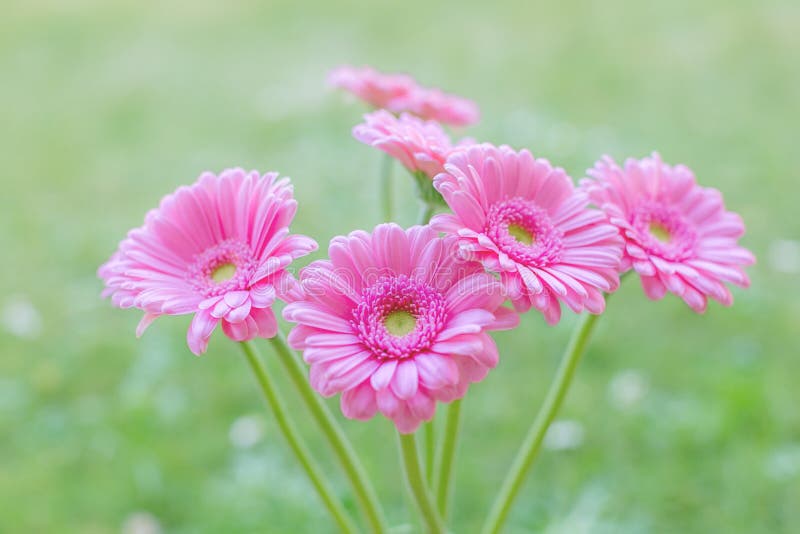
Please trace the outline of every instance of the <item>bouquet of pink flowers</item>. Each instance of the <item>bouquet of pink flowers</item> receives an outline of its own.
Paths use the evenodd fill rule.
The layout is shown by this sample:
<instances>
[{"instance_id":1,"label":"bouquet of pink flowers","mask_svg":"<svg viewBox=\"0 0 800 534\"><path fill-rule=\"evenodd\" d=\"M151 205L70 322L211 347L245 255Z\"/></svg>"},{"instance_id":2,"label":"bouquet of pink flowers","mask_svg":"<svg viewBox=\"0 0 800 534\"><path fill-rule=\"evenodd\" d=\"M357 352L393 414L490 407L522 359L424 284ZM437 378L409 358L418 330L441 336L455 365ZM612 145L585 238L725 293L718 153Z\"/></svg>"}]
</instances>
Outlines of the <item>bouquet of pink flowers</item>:
<instances>
[{"instance_id":1,"label":"bouquet of pink flowers","mask_svg":"<svg viewBox=\"0 0 800 534\"><path fill-rule=\"evenodd\" d=\"M621 276L638 275L646 296L657 301L669 292L683 299L694 312L704 313L709 297L728 306L734 301L727 283L746 288L750 282L744 271L756 258L737 243L745 228L738 214L726 211L720 191L699 186L690 168L665 164L658 154L620 164L605 155L576 186L564 170L529 152L465 139L454 143L442 126L467 126L480 118L477 106L469 100L420 86L408 75L380 73L370 68L341 67L330 74L329 82L377 108L352 130L355 138L386 153L381 193L386 222L369 231L357 230L330 240L326 259L314 261L294 277L291 262L318 249L315 239L288 230L298 207L289 178L235 168L201 175L195 183L168 194L98 271L115 306L143 310L137 337L160 315L193 315L186 339L191 352L202 355L216 326L242 348L283 434L342 532L358 531L299 434L252 340L267 338L350 481L369 531L383 534L388 528L379 502L360 460L321 397L339 395L341 410L346 418L366 420L380 413L396 425L404 473L426 531L446 533L453 466L460 428L460 403L472 384L483 380L501 357L490 332L516 328L520 314L536 309L549 325L557 325L564 306L576 314L583 313L540 411L535 417L484 524L484 533L498 533L556 415L609 294L618 289ZM413 175L422 207L418 225L406 228L392 222L390 170L395 159ZM283 300L283 318L294 325L286 337L281 333L273 307ZM437 430L432 423L438 404L448 405L444 427ZM422 427L424 446L420 452L415 433Z\"/></svg>"}]
</instances>

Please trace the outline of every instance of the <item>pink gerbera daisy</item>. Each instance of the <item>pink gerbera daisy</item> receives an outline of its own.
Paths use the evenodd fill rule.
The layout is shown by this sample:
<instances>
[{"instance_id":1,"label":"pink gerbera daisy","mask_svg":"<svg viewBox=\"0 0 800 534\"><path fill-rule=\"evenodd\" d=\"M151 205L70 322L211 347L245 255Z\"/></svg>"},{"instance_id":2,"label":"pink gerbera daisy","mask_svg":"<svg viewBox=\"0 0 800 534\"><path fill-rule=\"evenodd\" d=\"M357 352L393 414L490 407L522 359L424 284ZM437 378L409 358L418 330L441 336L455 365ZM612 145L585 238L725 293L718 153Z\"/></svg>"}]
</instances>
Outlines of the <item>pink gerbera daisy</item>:
<instances>
[{"instance_id":1,"label":"pink gerbera daisy","mask_svg":"<svg viewBox=\"0 0 800 534\"><path fill-rule=\"evenodd\" d=\"M488 270L497 272L515 308L521 312L534 307L541 311L549 324L556 324L561 316L561 300L577 313L584 310L597 314L604 310L605 303L602 292L615 290L619 282L617 271L620 261L622 244L616 228L609 224L601 211L589 209L587 194L576 190L563 169L552 167L548 161L534 158L528 150L517 152L507 146L473 145L450 156L445 165L445 172L435 177L434 184L454 213L436 215L430 223L435 229L457 235L462 254L480 260Z\"/></svg>"},{"instance_id":2,"label":"pink gerbera daisy","mask_svg":"<svg viewBox=\"0 0 800 534\"><path fill-rule=\"evenodd\" d=\"M300 276L306 297L285 307L284 318L298 324L289 335L289 345L304 352L304 360L310 364L310 383L321 395L328 396L341 392L341 408L346 417L365 420L380 412L393 421L400 432L411 433L424 421L433 418L436 401L449 402L464 395L470 383L480 381L498 362L497 347L486 331L513 328L519 320L513 310L501 307L505 298L498 281L483 270L479 263L458 258L456 238L441 238L428 226L403 229L392 223L377 226L371 234L361 231L332 239L329 249L330 260L317 261L302 270Z\"/></svg>"},{"instance_id":3,"label":"pink gerbera daisy","mask_svg":"<svg viewBox=\"0 0 800 534\"><path fill-rule=\"evenodd\" d=\"M388 109L395 111L407 111L427 120L434 120L452 126L467 126L478 122L480 115L479 109L476 103L468 99L447 93L435 88L417 88L401 98L395 99L389 102Z\"/></svg>"},{"instance_id":4,"label":"pink gerbera daisy","mask_svg":"<svg viewBox=\"0 0 800 534\"><path fill-rule=\"evenodd\" d=\"M662 162L660 155L655 154L641 160L627 159L622 169L607 155L588 171L590 178L580 184L589 194L593 202L604 210L625 241L625 251L621 271L633 269L640 275L645 294L652 299L660 299L669 291L679 296L695 311L702 313L707 308L707 298L711 297L725 305L732 305L733 298L724 281L746 288L750 281L742 268L756 261L751 252L736 243L746 230L739 214L726 211L721 193L714 189L699 187L690 169L682 165L672 167Z\"/></svg>"},{"instance_id":5,"label":"pink gerbera daisy","mask_svg":"<svg viewBox=\"0 0 800 534\"><path fill-rule=\"evenodd\" d=\"M343 65L331 71L328 77L328 82L331 86L345 90L371 105L378 108L384 108L390 106L394 101L405 98L419 87L410 76L403 74L387 74L379 72L368 66L358 68L347 65Z\"/></svg>"},{"instance_id":6,"label":"pink gerbera daisy","mask_svg":"<svg viewBox=\"0 0 800 534\"><path fill-rule=\"evenodd\" d=\"M106 285L103 296L110 296L114 304L122 308L136 307L146 312L136 331L140 336L149 324L160 315L194 314L187 336L189 348L197 355L205 352L210 336L219 322L228 338L239 341L260 337L273 337L277 332L276 318L271 308L276 298L298 298L301 292L299 285L285 269L293 259L303 256L318 248L315 241L303 235L289 235L289 227L297 207L288 178L278 179L278 173L260 174L256 171L246 172L241 169L229 169L218 175L204 172L193 186L182 187L161 201L159 208L149 212L142 227L132 230L109 261L100 267L98 273Z\"/></svg>"},{"instance_id":7,"label":"pink gerbera daisy","mask_svg":"<svg viewBox=\"0 0 800 534\"><path fill-rule=\"evenodd\" d=\"M405 74L391 73L382 73L368 66L358 68L344 65L332 70L328 77L328 85L345 90L367 103L377 108L385 108L395 113L408 112L427 120L435 120L443 124L454 126L465 126L478 122L480 115L478 107L473 101L432 88L421 87L413 78Z\"/></svg>"},{"instance_id":8,"label":"pink gerbera daisy","mask_svg":"<svg viewBox=\"0 0 800 534\"><path fill-rule=\"evenodd\" d=\"M426 121L404 112L399 118L384 110L379 110L364 116L365 122L353 127L353 136L359 141L379 149L400 161L411 173L422 173L430 178L443 171L443 165L448 156L455 150L475 142L467 138L454 147L449 137L436 121Z\"/></svg>"}]
</instances>

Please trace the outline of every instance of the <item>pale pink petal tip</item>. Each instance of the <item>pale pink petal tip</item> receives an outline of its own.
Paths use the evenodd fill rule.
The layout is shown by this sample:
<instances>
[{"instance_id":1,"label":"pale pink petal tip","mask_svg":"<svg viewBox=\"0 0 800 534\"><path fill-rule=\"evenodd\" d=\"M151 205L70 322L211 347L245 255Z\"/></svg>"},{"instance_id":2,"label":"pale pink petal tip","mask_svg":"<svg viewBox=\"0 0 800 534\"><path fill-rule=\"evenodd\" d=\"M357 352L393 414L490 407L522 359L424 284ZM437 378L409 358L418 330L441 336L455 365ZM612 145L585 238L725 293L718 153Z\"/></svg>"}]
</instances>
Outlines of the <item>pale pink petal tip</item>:
<instances>
[{"instance_id":1,"label":"pale pink petal tip","mask_svg":"<svg viewBox=\"0 0 800 534\"><path fill-rule=\"evenodd\" d=\"M513 311L502 306L505 296L500 282L484 270L480 263L460 258L456 237L441 238L431 227L415 227L405 230L394 224L378 225L371 234L359 231L332 239L329 249L330 259L312 263L300 272L305 296L284 308L284 319L296 324L289 336L290 346L303 351L305 361L310 363L310 383L322 396L341 394L340 404L344 416L365 421L379 412L393 421L401 433L414 432L422 422L433 418L437 402L449 402L463 396L471 383L482 380L498 360L497 348L487 332L514 327L519 319Z\"/></svg>"},{"instance_id":2,"label":"pale pink petal tip","mask_svg":"<svg viewBox=\"0 0 800 534\"><path fill-rule=\"evenodd\" d=\"M709 297L727 306L732 304L733 297L726 283L748 288L750 282L743 268L755 262L754 254L737 244L746 229L739 214L726 211L721 193L715 189L699 187L691 170L683 165L671 166L664 163L658 153L640 160L628 159L621 167L607 155L597 162L581 185L594 203L602 208L625 242L622 270L631 269L640 275L643 289L648 298L659 299L669 292L679 296L697 313L706 311Z\"/></svg>"},{"instance_id":3,"label":"pale pink petal tip","mask_svg":"<svg viewBox=\"0 0 800 534\"><path fill-rule=\"evenodd\" d=\"M457 237L460 255L482 262L485 268L498 274L506 293L519 313L534 308L539 310L548 324L554 325L560 320L562 303L575 312L601 313L604 308L603 293L614 291L619 285L618 271L622 254L622 241L616 228L607 222L602 211L589 208L586 194L576 189L563 169L553 167L547 160L534 158L528 150L516 151L508 147L483 144L470 146L450 154L444 165L445 171L434 178L434 185L454 213L435 216L431 223L435 229Z\"/></svg>"},{"instance_id":4,"label":"pale pink petal tip","mask_svg":"<svg viewBox=\"0 0 800 534\"><path fill-rule=\"evenodd\" d=\"M135 307L146 312L135 332L140 337L154 319L162 315L195 314L186 336L189 347L196 355L205 352L210 336L219 323L228 338L238 341L274 336L278 329L272 307L277 297L287 300L300 298L302 289L286 269L293 260L316 249L317 243L305 236L289 234L288 228L296 211L291 184L276 173L261 174L256 171L229 168L218 175L203 173L194 185L181 187L174 193L165 197L158 208L148 213L142 227L132 230L109 260L97 270L105 285L103 296L111 298L113 304L121 308Z\"/></svg>"}]
</instances>

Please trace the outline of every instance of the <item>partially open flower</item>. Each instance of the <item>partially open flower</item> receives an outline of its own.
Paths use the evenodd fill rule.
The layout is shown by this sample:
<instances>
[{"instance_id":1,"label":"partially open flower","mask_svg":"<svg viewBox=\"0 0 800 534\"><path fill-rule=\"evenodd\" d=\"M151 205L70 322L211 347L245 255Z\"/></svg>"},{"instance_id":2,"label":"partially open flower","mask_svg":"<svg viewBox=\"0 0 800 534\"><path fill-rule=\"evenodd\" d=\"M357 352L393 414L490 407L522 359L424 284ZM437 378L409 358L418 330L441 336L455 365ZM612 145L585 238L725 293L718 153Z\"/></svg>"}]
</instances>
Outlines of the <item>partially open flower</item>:
<instances>
[{"instance_id":1,"label":"partially open flower","mask_svg":"<svg viewBox=\"0 0 800 534\"><path fill-rule=\"evenodd\" d=\"M456 238L441 238L428 226L404 230L395 224L381 224L371 233L360 231L332 239L329 249L330 260L317 261L302 270L300 275L305 297L285 307L284 318L297 324L288 337L292 347L303 351L304 360L311 365L310 378L313 388L326 397L342 392L341 407L346 417L365 420L380 412L394 421L400 432L409 433L434 415L436 401L449 402L464 395L470 383L482 380L499 359L496 345L487 332L515 327L519 319L512 310L502 307L505 298L500 283L477 263L459 259Z\"/></svg>"},{"instance_id":2,"label":"partially open flower","mask_svg":"<svg viewBox=\"0 0 800 534\"><path fill-rule=\"evenodd\" d=\"M755 262L755 258L750 251L737 244L746 229L739 214L726 211L721 193L714 189L699 187L690 169L682 165L670 166L662 162L658 154L640 160L628 159L621 168L610 156L603 157L588 173L591 178L582 181L581 187L588 192L592 201L607 213L609 221L617 227L625 242L625 252L621 268L623 272L632 269L640 275L645 294L652 299L661 299L668 290L680 297L696 312L705 312L708 296L727 306L732 303L733 297L725 281L744 288L750 284L743 268Z\"/></svg>"},{"instance_id":3,"label":"partially open flower","mask_svg":"<svg viewBox=\"0 0 800 534\"><path fill-rule=\"evenodd\" d=\"M347 65L343 65L331 71L328 77L328 82L331 86L345 90L369 104L377 108L385 108L390 106L399 99L404 99L410 94L418 89L416 82L410 76L403 74L387 74L379 72L368 66L358 68Z\"/></svg>"},{"instance_id":4,"label":"partially open flower","mask_svg":"<svg viewBox=\"0 0 800 534\"><path fill-rule=\"evenodd\" d=\"M466 126L477 122L480 117L478 106L473 101L451 94L446 93L436 88L426 88L421 86L411 77L405 74L393 73L382 73L368 66L358 67L344 65L332 70L328 77L329 85L347 91L363 101L377 108L382 108L397 113L407 112L426 120L434 120L446 125L457 126Z\"/></svg>"},{"instance_id":5,"label":"partially open flower","mask_svg":"<svg viewBox=\"0 0 800 534\"><path fill-rule=\"evenodd\" d=\"M258 337L273 337L277 332L276 318L271 308L276 298L291 299L300 297L301 288L285 268L294 260L318 248L316 242L309 237L289 234L289 227L297 208L288 178L278 179L278 173L260 174L256 171L246 172L241 169L229 169L218 175L204 173L194 185L182 187L162 200L158 208L149 212L142 227L132 230L108 262L97 270L106 285L103 296L110 296L115 305L122 308L136 307L146 312L136 331L140 336L149 324L161 315L195 314L187 335L188 346L196 354L204 353L214 328L220 323L225 334L233 340L242 341Z\"/></svg>"},{"instance_id":6,"label":"partially open flower","mask_svg":"<svg viewBox=\"0 0 800 534\"><path fill-rule=\"evenodd\" d=\"M496 147L489 144L473 145L451 155L445 165L445 172L435 177L434 184L454 213L435 215L430 224L436 229L457 236L462 255L482 261L486 268L497 273L516 309L521 312L533 307L541 311L549 324L557 324L561 315L560 300L576 312L584 310L597 314L604 310L603 292L616 290L619 282L617 271L621 255L621 240L616 229L606 221L603 211L589 209L587 194L576 190L563 169L552 167L548 161L534 158L528 150L517 152L506 146Z\"/></svg>"},{"instance_id":7,"label":"partially open flower","mask_svg":"<svg viewBox=\"0 0 800 534\"><path fill-rule=\"evenodd\" d=\"M444 170L443 165L448 156L453 152L474 143L471 139L465 139L454 147L449 137L436 121L427 121L403 112L398 118L385 110L379 110L364 116L365 122L354 127L353 135L357 140L381 150L398 160L412 173L421 172L431 179Z\"/></svg>"}]
</instances>

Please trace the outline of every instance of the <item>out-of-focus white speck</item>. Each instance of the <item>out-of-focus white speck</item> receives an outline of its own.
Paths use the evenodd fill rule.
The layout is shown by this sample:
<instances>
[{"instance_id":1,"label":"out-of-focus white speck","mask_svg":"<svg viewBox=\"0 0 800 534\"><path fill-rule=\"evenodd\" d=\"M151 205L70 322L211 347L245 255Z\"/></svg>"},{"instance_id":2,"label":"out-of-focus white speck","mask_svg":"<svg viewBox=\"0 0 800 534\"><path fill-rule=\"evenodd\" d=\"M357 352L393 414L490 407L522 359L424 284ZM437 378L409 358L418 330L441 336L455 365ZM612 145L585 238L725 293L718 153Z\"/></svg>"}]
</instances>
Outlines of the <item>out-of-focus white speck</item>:
<instances>
[{"instance_id":1,"label":"out-of-focus white speck","mask_svg":"<svg viewBox=\"0 0 800 534\"><path fill-rule=\"evenodd\" d=\"M800 444L791 444L779 448L773 451L766 460L765 465L765 472L767 476L774 480L787 480L796 477L800 474Z\"/></svg>"},{"instance_id":2,"label":"out-of-focus white speck","mask_svg":"<svg viewBox=\"0 0 800 534\"><path fill-rule=\"evenodd\" d=\"M231 442L235 447L243 449L250 448L259 442L263 436L263 425L261 419L255 415L246 415L238 418L232 423L229 432L229 438Z\"/></svg>"},{"instance_id":3,"label":"out-of-focus white speck","mask_svg":"<svg viewBox=\"0 0 800 534\"><path fill-rule=\"evenodd\" d=\"M624 370L616 374L609 383L608 390L609 397L613 405L620 410L630 410L640 404L648 392L649 386L647 378L640 371L628 369L630 370Z\"/></svg>"},{"instance_id":4,"label":"out-of-focus white speck","mask_svg":"<svg viewBox=\"0 0 800 534\"><path fill-rule=\"evenodd\" d=\"M585 432L581 423L571 420L557 420L552 423L545 436L543 444L547 449L559 451L564 450L572 450L578 448L583 444Z\"/></svg>"},{"instance_id":5,"label":"out-of-focus white speck","mask_svg":"<svg viewBox=\"0 0 800 534\"><path fill-rule=\"evenodd\" d=\"M789 274L794 274L800 272L800 241L784 239L777 239L770 243L768 251L769 264L772 269L778 272Z\"/></svg>"},{"instance_id":6,"label":"out-of-focus white speck","mask_svg":"<svg viewBox=\"0 0 800 534\"><path fill-rule=\"evenodd\" d=\"M138 511L130 514L124 521L121 530L123 534L160 534L162 531L160 523L157 518L148 512L142 511Z\"/></svg>"},{"instance_id":7,"label":"out-of-focus white speck","mask_svg":"<svg viewBox=\"0 0 800 534\"><path fill-rule=\"evenodd\" d=\"M18 295L9 298L4 302L0 316L0 320L4 328L11 334L24 339L35 339L41 334L42 328L42 319L40 314L30 301L24 296Z\"/></svg>"}]
</instances>

